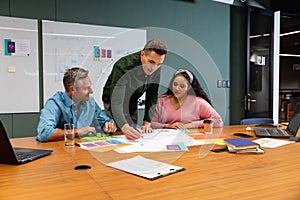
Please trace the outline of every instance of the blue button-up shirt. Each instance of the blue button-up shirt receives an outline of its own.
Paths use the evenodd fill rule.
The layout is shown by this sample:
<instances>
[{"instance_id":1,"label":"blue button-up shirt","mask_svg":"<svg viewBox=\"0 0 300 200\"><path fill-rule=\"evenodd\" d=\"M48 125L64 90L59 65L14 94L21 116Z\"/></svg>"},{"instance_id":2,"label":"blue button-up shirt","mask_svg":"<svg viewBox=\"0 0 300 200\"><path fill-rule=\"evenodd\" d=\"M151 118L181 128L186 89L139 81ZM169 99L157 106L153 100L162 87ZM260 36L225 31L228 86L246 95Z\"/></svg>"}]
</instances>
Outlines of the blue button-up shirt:
<instances>
[{"instance_id":1,"label":"blue button-up shirt","mask_svg":"<svg viewBox=\"0 0 300 200\"><path fill-rule=\"evenodd\" d=\"M71 98L67 94L66 92L57 92L56 94L47 100L44 107L41 111L40 116L40 120L37 129L38 133L37 137L37 141L46 141L53 133L56 128L64 129L64 123L73 123L76 128L80 128L86 126L91 126L95 127L97 131L103 131L106 122L114 122L114 120L110 119L101 109L92 96L89 101L81 102L79 110Z\"/></svg>"}]
</instances>

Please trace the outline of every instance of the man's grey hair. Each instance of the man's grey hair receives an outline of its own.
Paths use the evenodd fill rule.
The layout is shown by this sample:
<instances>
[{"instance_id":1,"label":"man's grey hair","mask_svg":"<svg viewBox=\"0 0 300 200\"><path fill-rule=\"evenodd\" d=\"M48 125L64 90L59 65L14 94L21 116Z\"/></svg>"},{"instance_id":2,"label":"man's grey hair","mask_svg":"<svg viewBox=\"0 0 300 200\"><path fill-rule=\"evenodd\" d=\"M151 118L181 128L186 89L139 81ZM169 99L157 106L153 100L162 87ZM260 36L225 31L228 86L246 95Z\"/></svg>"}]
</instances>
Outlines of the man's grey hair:
<instances>
[{"instance_id":1,"label":"man's grey hair","mask_svg":"<svg viewBox=\"0 0 300 200\"><path fill-rule=\"evenodd\" d=\"M71 86L73 86L77 88L81 86L81 84L82 84L80 80L84 79L84 78L88 77L88 75L89 71L79 67L72 67L74 68L67 69L65 73L64 72L63 82L65 90L68 92Z\"/></svg>"}]
</instances>

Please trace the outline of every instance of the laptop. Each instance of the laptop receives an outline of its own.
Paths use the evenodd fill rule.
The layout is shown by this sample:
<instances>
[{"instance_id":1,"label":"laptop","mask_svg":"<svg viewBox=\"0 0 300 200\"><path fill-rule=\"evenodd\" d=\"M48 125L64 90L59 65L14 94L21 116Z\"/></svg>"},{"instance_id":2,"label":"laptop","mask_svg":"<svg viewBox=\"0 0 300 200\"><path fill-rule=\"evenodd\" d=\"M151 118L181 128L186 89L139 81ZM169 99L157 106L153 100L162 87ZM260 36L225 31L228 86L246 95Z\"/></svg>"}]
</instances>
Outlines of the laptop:
<instances>
[{"instance_id":1,"label":"laptop","mask_svg":"<svg viewBox=\"0 0 300 200\"><path fill-rule=\"evenodd\" d=\"M31 149L33 148L20 148L12 147L12 146L8 137L5 129L1 120L0 121L0 163L7 164L18 165L26 163L40 158L49 155L54 150Z\"/></svg>"},{"instance_id":2,"label":"laptop","mask_svg":"<svg viewBox=\"0 0 300 200\"><path fill-rule=\"evenodd\" d=\"M294 113L286 129L274 128L254 128L254 132L257 137L261 137L286 138L295 137L297 134L300 124L300 102L298 102L294 110Z\"/></svg>"}]
</instances>

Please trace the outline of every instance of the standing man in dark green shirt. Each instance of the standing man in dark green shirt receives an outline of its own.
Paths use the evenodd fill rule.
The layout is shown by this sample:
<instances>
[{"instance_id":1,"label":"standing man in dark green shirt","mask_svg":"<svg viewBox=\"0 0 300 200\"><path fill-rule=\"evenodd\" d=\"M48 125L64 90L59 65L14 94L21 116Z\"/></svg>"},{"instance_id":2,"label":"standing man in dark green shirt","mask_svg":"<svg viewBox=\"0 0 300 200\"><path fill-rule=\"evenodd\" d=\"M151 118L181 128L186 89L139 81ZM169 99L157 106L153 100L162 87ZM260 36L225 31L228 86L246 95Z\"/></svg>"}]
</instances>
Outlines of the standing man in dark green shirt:
<instances>
[{"instance_id":1,"label":"standing man in dark green shirt","mask_svg":"<svg viewBox=\"0 0 300 200\"><path fill-rule=\"evenodd\" d=\"M165 44L158 39L153 39L147 42L147 43L141 51L123 57L114 64L112 71L108 78L103 90L102 98L107 116L113 117L118 126L126 136L130 140L138 139L141 135L136 129L131 126L133 123L137 124L137 108L138 100L146 91L145 108L145 114L143 120L144 122L140 129L144 132L151 132L150 124L151 120L150 111L151 107L156 104L160 79L160 67L164 60L167 53L167 48Z\"/></svg>"}]
</instances>

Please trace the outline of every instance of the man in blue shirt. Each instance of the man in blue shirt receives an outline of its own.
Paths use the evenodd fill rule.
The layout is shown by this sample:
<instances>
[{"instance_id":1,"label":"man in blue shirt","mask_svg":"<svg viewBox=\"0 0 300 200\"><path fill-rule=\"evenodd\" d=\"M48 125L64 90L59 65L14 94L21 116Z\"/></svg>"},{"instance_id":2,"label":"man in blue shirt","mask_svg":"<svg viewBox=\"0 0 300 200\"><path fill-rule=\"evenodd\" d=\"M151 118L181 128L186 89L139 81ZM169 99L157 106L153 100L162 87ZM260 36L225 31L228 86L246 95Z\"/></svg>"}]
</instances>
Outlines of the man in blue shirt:
<instances>
[{"instance_id":1,"label":"man in blue shirt","mask_svg":"<svg viewBox=\"0 0 300 200\"><path fill-rule=\"evenodd\" d=\"M101 109L92 96L89 95L93 93L91 86L91 81L88 75L88 71L82 68L74 67L66 71L63 78L63 81L65 92L59 91L46 101L44 108L41 111L39 123L37 128L38 134L36 139L41 142L59 140L64 140L64 132L63 128L65 123L70 123L74 124L76 136L82 136L91 133L96 134L97 131L103 131L108 133L116 131L116 126L113 119L110 119Z\"/></svg>"}]
</instances>

